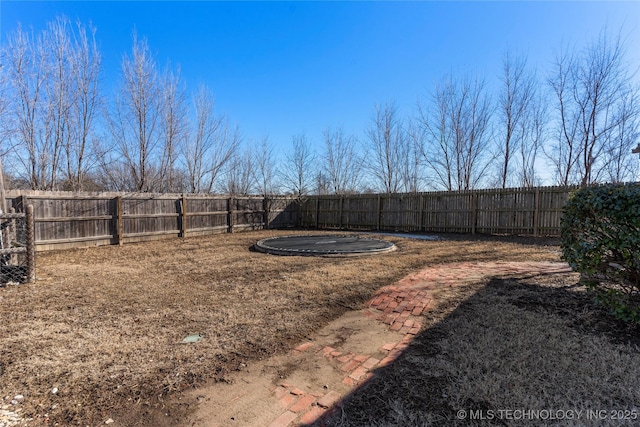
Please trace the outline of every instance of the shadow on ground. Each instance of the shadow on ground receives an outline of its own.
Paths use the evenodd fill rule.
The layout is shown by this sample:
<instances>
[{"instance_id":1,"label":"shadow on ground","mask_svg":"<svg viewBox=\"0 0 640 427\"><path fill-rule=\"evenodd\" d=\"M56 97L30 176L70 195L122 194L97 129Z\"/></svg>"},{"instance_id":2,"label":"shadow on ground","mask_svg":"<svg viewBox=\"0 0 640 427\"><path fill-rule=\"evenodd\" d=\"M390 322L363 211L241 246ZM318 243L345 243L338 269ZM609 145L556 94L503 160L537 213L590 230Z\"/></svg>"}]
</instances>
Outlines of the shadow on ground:
<instances>
[{"instance_id":1,"label":"shadow on ground","mask_svg":"<svg viewBox=\"0 0 640 427\"><path fill-rule=\"evenodd\" d=\"M640 350L640 329L628 327L614 320L602 309L592 304L590 298L576 283L575 274L557 275L524 279L492 280L457 306L438 306L431 315L431 327L418 334L409 347L393 363L375 371L374 377L362 384L323 417L307 427L330 426L513 426L548 425L577 426L636 425L640 416ZM628 414L627 419L616 419L615 414Z\"/></svg>"}]
</instances>

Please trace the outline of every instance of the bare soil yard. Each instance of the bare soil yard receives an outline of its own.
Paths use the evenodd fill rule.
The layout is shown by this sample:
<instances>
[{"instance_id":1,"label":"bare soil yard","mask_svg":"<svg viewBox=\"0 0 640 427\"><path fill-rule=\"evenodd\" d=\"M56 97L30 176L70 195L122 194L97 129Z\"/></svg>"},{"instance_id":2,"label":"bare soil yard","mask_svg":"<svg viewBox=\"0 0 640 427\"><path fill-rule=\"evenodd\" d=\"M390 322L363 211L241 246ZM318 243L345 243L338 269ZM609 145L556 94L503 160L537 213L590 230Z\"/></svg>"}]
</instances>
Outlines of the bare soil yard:
<instances>
[{"instance_id":1,"label":"bare soil yard","mask_svg":"<svg viewBox=\"0 0 640 427\"><path fill-rule=\"evenodd\" d=\"M282 257L250 251L251 244L266 237L291 234L291 231L260 231L39 254L37 283L0 288L0 404L34 425L101 425L110 419L123 426L182 426L194 408L190 401L179 397L201 385L230 381L232 374L259 360L284 353L347 311L358 309L378 290L425 266L462 261L559 261L559 250L553 241L527 239L450 236L440 241L425 241L383 236L395 243L399 250L377 256L344 258ZM570 339L588 343L597 338L597 349L612 346L598 363L640 366L637 348L626 343L637 339L638 332L622 328L600 311L591 311L583 292L563 290L575 284L575 275L566 277L461 287L443 294L424 331L392 371L384 371L387 381L374 382L350 396L345 407L352 420L329 425L373 425L414 425L447 415L456 405L472 408L511 401L498 399L510 388L520 388L519 377L506 377L499 383L487 385L486 396L480 398L471 386L474 372L446 371L442 357L477 351L483 343L451 341L449 337L485 337L485 345L508 333L527 334L519 323L535 316L539 330L559 331L553 342L527 358L543 357L565 343L574 347L560 349L561 363L575 362L566 369L590 368L594 354L587 354ZM637 383L618 393L613 403L640 406ZM509 362L491 362L476 369L513 370L518 357ZM427 414L416 409L425 404L440 405L444 413ZM204 337L196 344L182 344L183 338L196 333ZM596 377L595 382L619 381L623 371L616 370L611 378ZM407 363L420 365L411 369L415 374L404 379L403 366ZM536 341L516 341L525 346L540 346ZM578 399L587 391L578 391L567 398ZM541 362L540 375L548 374L547 365ZM386 403L373 405L368 395ZM504 348L504 355L522 349ZM564 378L545 378L549 382L568 380ZM495 308L485 312L480 307Z\"/></svg>"}]
</instances>

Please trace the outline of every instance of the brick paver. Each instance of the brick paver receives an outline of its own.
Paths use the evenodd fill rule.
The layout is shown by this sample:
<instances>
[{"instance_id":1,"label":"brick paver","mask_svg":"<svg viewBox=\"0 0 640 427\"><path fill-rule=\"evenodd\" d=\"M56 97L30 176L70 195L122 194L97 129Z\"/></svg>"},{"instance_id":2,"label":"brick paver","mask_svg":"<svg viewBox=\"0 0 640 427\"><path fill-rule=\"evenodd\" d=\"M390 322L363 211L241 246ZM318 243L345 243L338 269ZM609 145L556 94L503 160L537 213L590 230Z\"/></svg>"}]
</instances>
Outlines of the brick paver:
<instances>
[{"instance_id":1,"label":"brick paver","mask_svg":"<svg viewBox=\"0 0 640 427\"><path fill-rule=\"evenodd\" d=\"M306 393L302 390L298 388L295 388L291 390L291 394L298 396L301 396L305 394Z\"/></svg>"},{"instance_id":2,"label":"brick paver","mask_svg":"<svg viewBox=\"0 0 640 427\"><path fill-rule=\"evenodd\" d=\"M279 403L283 408L287 408L293 404L296 400L297 398L295 395L291 394L286 394L279 399Z\"/></svg>"},{"instance_id":3,"label":"brick paver","mask_svg":"<svg viewBox=\"0 0 640 427\"><path fill-rule=\"evenodd\" d=\"M307 350L315 345L316 344L312 342L309 342L302 344L295 348L294 351L301 352L303 352Z\"/></svg>"},{"instance_id":4,"label":"brick paver","mask_svg":"<svg viewBox=\"0 0 640 427\"><path fill-rule=\"evenodd\" d=\"M340 400L341 397L340 394L334 391L330 391L325 395L317 401L317 405L325 409L330 407Z\"/></svg>"},{"instance_id":5,"label":"brick paver","mask_svg":"<svg viewBox=\"0 0 640 427\"><path fill-rule=\"evenodd\" d=\"M300 417L300 424L311 424L324 415L327 410L321 407L315 406L308 411Z\"/></svg>"},{"instance_id":6,"label":"brick paver","mask_svg":"<svg viewBox=\"0 0 640 427\"><path fill-rule=\"evenodd\" d=\"M338 357L335 359L342 363L346 363L350 361L352 359L354 355L353 353L349 353L349 354Z\"/></svg>"},{"instance_id":7,"label":"brick paver","mask_svg":"<svg viewBox=\"0 0 640 427\"><path fill-rule=\"evenodd\" d=\"M368 370L370 370L377 365L380 361L380 360L373 357L369 357L362 365L362 367Z\"/></svg>"},{"instance_id":8,"label":"brick paver","mask_svg":"<svg viewBox=\"0 0 640 427\"><path fill-rule=\"evenodd\" d=\"M349 374L349 378L354 379L352 380L358 381L362 378L367 374L369 370L362 366L360 366L355 369Z\"/></svg>"},{"instance_id":9,"label":"brick paver","mask_svg":"<svg viewBox=\"0 0 640 427\"><path fill-rule=\"evenodd\" d=\"M306 411L312 404L316 402L317 398L311 394L306 394L300 398L300 399L288 409L293 412L298 413Z\"/></svg>"},{"instance_id":10,"label":"brick paver","mask_svg":"<svg viewBox=\"0 0 640 427\"><path fill-rule=\"evenodd\" d=\"M409 345L422 326L418 317L430 310L434 303L433 290L440 288L466 285L481 282L490 278L529 275L561 273L572 272L566 263L548 262L465 262L430 267L409 275L392 285L380 288L369 301L364 315L382 322L387 325L391 331L397 331L400 339L396 342L386 343L379 349L380 359L371 355L340 351L328 346L321 349L312 349L316 343L307 342L296 347L293 352L297 354L312 350L334 365L343 375L343 383L354 387L372 377L374 369L385 366L393 362ZM307 393L291 384L281 383L271 391L285 410L269 427L290 427L313 423L340 403L342 396L335 391L316 393Z\"/></svg>"},{"instance_id":11,"label":"brick paver","mask_svg":"<svg viewBox=\"0 0 640 427\"><path fill-rule=\"evenodd\" d=\"M269 427L285 427L290 426L292 422L296 419L298 415L297 414L290 411L286 411L270 424Z\"/></svg>"},{"instance_id":12,"label":"brick paver","mask_svg":"<svg viewBox=\"0 0 640 427\"><path fill-rule=\"evenodd\" d=\"M282 398L284 396L289 393L288 389L287 388L282 386L277 386L273 391L273 392L278 399Z\"/></svg>"}]
</instances>

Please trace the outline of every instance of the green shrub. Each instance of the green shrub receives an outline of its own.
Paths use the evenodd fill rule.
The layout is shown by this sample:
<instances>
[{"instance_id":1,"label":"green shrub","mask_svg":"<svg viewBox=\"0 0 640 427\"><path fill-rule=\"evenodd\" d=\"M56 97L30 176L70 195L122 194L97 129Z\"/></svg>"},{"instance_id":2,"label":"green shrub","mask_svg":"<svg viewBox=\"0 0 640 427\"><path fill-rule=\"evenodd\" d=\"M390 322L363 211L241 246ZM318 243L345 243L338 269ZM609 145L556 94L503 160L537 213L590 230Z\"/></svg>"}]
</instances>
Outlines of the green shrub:
<instances>
[{"instance_id":1,"label":"green shrub","mask_svg":"<svg viewBox=\"0 0 640 427\"><path fill-rule=\"evenodd\" d=\"M561 224L561 240L563 257L575 271L579 272L583 281L594 295L597 301L607 306L616 317L632 323L640 324L640 185L609 185L581 188L572 195L564 209Z\"/></svg>"}]
</instances>

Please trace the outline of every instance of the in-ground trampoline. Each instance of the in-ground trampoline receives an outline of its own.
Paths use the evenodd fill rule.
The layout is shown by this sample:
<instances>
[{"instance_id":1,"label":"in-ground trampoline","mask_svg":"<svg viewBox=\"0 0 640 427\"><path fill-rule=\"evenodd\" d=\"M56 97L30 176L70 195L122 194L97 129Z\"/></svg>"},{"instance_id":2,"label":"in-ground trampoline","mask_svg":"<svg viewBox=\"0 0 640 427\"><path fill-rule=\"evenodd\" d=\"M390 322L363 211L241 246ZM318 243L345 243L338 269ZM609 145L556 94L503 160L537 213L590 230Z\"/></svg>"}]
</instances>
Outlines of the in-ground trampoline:
<instances>
[{"instance_id":1,"label":"in-ground trampoline","mask_svg":"<svg viewBox=\"0 0 640 427\"><path fill-rule=\"evenodd\" d=\"M395 245L391 242L377 239L355 236L333 235L294 235L264 239L259 241L255 244L255 248L260 251L272 254L281 255L329 256L351 256L384 253L395 249Z\"/></svg>"}]
</instances>

